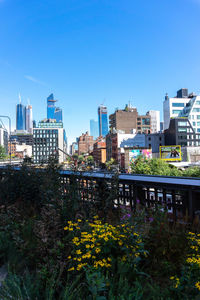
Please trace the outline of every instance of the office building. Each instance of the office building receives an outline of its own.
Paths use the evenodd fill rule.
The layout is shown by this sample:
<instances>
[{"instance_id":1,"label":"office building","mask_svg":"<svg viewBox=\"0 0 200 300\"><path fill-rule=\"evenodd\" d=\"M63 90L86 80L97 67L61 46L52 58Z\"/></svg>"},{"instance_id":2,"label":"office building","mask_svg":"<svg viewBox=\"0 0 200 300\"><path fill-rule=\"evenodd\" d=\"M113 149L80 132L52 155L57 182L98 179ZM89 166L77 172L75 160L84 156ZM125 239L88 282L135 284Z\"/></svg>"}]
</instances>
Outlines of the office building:
<instances>
[{"instance_id":1,"label":"office building","mask_svg":"<svg viewBox=\"0 0 200 300\"><path fill-rule=\"evenodd\" d=\"M93 150L93 145L94 143L93 136L90 136L88 132L84 133L86 134L82 133L82 134L78 139L78 153L79 155L84 154L88 154L92 152Z\"/></svg>"},{"instance_id":2,"label":"office building","mask_svg":"<svg viewBox=\"0 0 200 300\"><path fill-rule=\"evenodd\" d=\"M33 132L33 127L32 112L32 106L30 105L29 104L26 108L26 130L27 132L32 134Z\"/></svg>"},{"instance_id":3,"label":"office building","mask_svg":"<svg viewBox=\"0 0 200 300\"><path fill-rule=\"evenodd\" d=\"M53 93L48 97L47 98L47 119L55 119L57 123L58 122L62 122L63 118L62 117L62 109L59 109L61 108L55 106L55 103L58 101L54 99L54 97Z\"/></svg>"},{"instance_id":4,"label":"office building","mask_svg":"<svg viewBox=\"0 0 200 300\"><path fill-rule=\"evenodd\" d=\"M90 120L90 136L93 136L93 139L96 140L98 136L98 122L94 120Z\"/></svg>"},{"instance_id":5,"label":"office building","mask_svg":"<svg viewBox=\"0 0 200 300\"><path fill-rule=\"evenodd\" d=\"M169 98L168 95L169 94L166 94L165 99L163 103L163 107L164 125L164 130L165 130L169 128L170 120L172 118L178 117L180 116L182 111L189 101L193 98L194 94L192 93L188 95L188 90L186 89L179 89L181 90L177 91L177 95L174 97Z\"/></svg>"},{"instance_id":6,"label":"office building","mask_svg":"<svg viewBox=\"0 0 200 300\"><path fill-rule=\"evenodd\" d=\"M107 107L102 105L101 104L98 108L98 118L99 132L99 136L101 136L105 137L107 135L108 131L108 122L107 111Z\"/></svg>"},{"instance_id":7,"label":"office building","mask_svg":"<svg viewBox=\"0 0 200 300\"><path fill-rule=\"evenodd\" d=\"M192 147L199 146L200 146L200 131L196 132L192 125L192 121L190 120L186 117L178 117L173 119L172 120L171 118L169 127L165 132L165 144L168 145L179 145L183 147L192 146Z\"/></svg>"},{"instance_id":8,"label":"office building","mask_svg":"<svg viewBox=\"0 0 200 300\"><path fill-rule=\"evenodd\" d=\"M67 143L65 131L60 125L60 121L57 125L57 122L45 122L43 121L38 123L38 127L37 128L33 128L33 161L35 164L48 163L49 157L54 155L57 159L58 163L63 163L66 158L67 147Z\"/></svg>"},{"instance_id":9,"label":"office building","mask_svg":"<svg viewBox=\"0 0 200 300\"><path fill-rule=\"evenodd\" d=\"M16 130L25 131L26 129L26 109L24 105L20 103L18 105L17 103L16 110Z\"/></svg>"},{"instance_id":10,"label":"office building","mask_svg":"<svg viewBox=\"0 0 200 300\"><path fill-rule=\"evenodd\" d=\"M160 132L160 111L153 110L149 110L147 113L147 116L148 114L151 118L151 133L156 133Z\"/></svg>"}]
</instances>

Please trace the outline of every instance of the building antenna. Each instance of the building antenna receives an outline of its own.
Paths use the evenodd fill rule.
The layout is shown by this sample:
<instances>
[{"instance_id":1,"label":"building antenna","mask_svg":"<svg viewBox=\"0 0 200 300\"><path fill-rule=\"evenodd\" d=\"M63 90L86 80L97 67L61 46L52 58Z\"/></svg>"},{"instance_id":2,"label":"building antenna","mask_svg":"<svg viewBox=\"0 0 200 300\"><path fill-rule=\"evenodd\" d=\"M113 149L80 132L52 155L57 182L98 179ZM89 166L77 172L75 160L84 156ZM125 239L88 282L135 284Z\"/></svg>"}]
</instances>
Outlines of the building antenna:
<instances>
[{"instance_id":1,"label":"building antenna","mask_svg":"<svg viewBox=\"0 0 200 300\"><path fill-rule=\"evenodd\" d=\"M21 105L21 96L19 92L19 102Z\"/></svg>"}]
</instances>

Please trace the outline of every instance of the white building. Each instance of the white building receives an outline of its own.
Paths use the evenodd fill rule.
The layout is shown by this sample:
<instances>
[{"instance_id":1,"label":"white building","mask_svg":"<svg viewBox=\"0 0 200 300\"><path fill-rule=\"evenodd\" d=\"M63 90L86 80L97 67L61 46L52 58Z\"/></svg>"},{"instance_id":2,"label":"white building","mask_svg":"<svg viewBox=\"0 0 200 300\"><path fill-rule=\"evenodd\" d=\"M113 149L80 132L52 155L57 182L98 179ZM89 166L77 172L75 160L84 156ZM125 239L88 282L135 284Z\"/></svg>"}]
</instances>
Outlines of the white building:
<instances>
[{"instance_id":1,"label":"white building","mask_svg":"<svg viewBox=\"0 0 200 300\"><path fill-rule=\"evenodd\" d=\"M166 93L165 99L163 103L163 108L164 126L164 130L169 128L170 118L173 118L178 117L181 115L182 111L189 101L193 98L194 94L192 94L188 95L188 90L186 89L179 89L181 90L177 91L177 96L175 97L169 98L167 94Z\"/></svg>"},{"instance_id":2,"label":"white building","mask_svg":"<svg viewBox=\"0 0 200 300\"><path fill-rule=\"evenodd\" d=\"M58 159L58 162L61 163L65 161L66 159L67 146L67 142L66 138L65 131L61 126L63 126L61 122L40 122L37 128L33 128L33 162L37 164L43 163L47 163L50 156L53 155L57 155Z\"/></svg>"},{"instance_id":3,"label":"white building","mask_svg":"<svg viewBox=\"0 0 200 300\"><path fill-rule=\"evenodd\" d=\"M146 114L151 116L151 133L156 133L160 132L160 112L161 111L151 110L147 112L148 113Z\"/></svg>"},{"instance_id":4,"label":"white building","mask_svg":"<svg viewBox=\"0 0 200 300\"><path fill-rule=\"evenodd\" d=\"M6 152L7 154L8 152L8 133L6 129L1 126L3 125L0 125L0 145L4 147Z\"/></svg>"},{"instance_id":5,"label":"white building","mask_svg":"<svg viewBox=\"0 0 200 300\"><path fill-rule=\"evenodd\" d=\"M33 127L32 112L32 106L30 105L29 104L26 108L26 130L27 132L32 134L33 132Z\"/></svg>"},{"instance_id":6,"label":"white building","mask_svg":"<svg viewBox=\"0 0 200 300\"><path fill-rule=\"evenodd\" d=\"M194 97L190 99L190 100L184 108L180 114L181 117L187 117L190 122L190 123L192 127L196 133L200 133L200 96L194 96Z\"/></svg>"}]
</instances>

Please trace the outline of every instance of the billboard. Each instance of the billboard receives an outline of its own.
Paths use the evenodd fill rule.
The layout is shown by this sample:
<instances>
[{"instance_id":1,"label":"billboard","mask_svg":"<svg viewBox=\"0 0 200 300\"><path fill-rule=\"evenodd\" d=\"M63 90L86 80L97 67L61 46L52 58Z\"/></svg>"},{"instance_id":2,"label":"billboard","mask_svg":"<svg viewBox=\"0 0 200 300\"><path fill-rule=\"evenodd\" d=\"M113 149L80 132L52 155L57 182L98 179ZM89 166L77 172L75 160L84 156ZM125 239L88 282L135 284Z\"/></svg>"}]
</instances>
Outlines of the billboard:
<instances>
[{"instance_id":1,"label":"billboard","mask_svg":"<svg viewBox=\"0 0 200 300\"><path fill-rule=\"evenodd\" d=\"M174 146L160 146L160 159L167 161L181 161L181 147L180 145L176 145Z\"/></svg>"},{"instance_id":2,"label":"billboard","mask_svg":"<svg viewBox=\"0 0 200 300\"><path fill-rule=\"evenodd\" d=\"M140 156L141 156L148 159L148 158L152 158L152 150L150 149L132 149L134 150L130 150L129 153L129 162L131 163L135 161L133 160L135 160Z\"/></svg>"}]
</instances>

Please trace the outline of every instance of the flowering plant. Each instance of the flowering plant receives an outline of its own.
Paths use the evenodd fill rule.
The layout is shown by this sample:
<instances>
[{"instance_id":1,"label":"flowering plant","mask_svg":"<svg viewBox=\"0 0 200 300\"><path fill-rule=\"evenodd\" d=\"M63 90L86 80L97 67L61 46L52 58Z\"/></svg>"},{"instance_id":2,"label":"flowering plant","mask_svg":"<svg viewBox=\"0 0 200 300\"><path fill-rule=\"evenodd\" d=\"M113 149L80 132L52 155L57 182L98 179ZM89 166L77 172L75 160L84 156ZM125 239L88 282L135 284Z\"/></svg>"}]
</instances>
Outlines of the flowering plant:
<instances>
[{"instance_id":1,"label":"flowering plant","mask_svg":"<svg viewBox=\"0 0 200 300\"><path fill-rule=\"evenodd\" d=\"M68 258L70 267L67 271L79 271L84 267L88 267L96 269L100 269L115 270L118 263L126 264L134 270L137 266L142 257L146 257L147 253L144 249L143 242L139 234L135 231L134 226L132 226L128 223L120 224L115 226L107 223L103 224L96 215L93 222L86 221L85 226L87 228L83 231L80 226L82 220L78 220L75 224L68 220L68 225L63 229L73 233L71 242L73 246L71 255Z\"/></svg>"}]
</instances>

